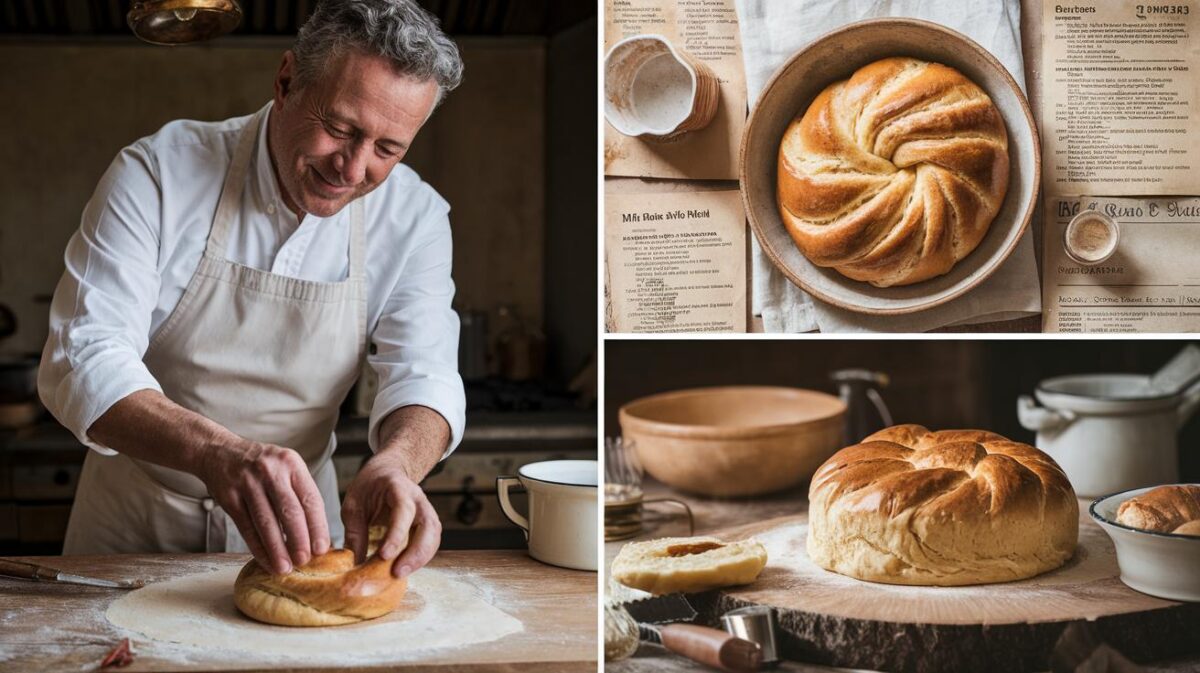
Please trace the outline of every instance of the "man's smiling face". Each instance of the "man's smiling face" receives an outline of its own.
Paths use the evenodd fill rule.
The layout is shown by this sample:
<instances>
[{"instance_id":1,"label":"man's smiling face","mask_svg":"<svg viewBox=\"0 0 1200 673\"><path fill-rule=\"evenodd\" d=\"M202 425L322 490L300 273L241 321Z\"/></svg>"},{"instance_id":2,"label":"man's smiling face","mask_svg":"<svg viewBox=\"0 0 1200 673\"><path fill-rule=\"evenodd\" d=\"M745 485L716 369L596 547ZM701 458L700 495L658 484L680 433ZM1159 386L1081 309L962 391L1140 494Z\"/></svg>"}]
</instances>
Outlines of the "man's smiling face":
<instances>
[{"instance_id":1,"label":"man's smiling face","mask_svg":"<svg viewBox=\"0 0 1200 673\"><path fill-rule=\"evenodd\" d=\"M286 53L276 81L276 92L268 130L270 153L287 207L300 217L304 212L327 218L379 186L402 158L437 101L438 87L433 80L419 80L397 73L388 59L351 49L340 54L310 81L296 87L294 55Z\"/></svg>"}]
</instances>

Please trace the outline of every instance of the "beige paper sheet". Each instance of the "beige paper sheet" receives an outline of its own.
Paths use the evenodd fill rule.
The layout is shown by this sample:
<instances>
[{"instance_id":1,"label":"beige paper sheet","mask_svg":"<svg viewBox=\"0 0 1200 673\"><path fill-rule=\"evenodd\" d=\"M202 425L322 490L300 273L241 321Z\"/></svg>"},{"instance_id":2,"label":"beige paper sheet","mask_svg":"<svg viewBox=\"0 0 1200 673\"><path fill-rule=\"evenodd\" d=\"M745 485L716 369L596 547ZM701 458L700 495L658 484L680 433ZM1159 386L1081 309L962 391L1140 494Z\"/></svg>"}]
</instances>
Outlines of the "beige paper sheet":
<instances>
[{"instance_id":1,"label":"beige paper sheet","mask_svg":"<svg viewBox=\"0 0 1200 673\"><path fill-rule=\"evenodd\" d=\"M605 201L605 277L606 329L610 332L742 332L746 331L746 228L739 191L707 191L692 193L607 194Z\"/></svg>"},{"instance_id":2,"label":"beige paper sheet","mask_svg":"<svg viewBox=\"0 0 1200 673\"><path fill-rule=\"evenodd\" d=\"M1182 0L1148 3L1143 0L1045 0L1042 31L1044 184L1047 194L1100 194L1157 196L1200 193L1200 5L1194 0Z\"/></svg>"},{"instance_id":3,"label":"beige paper sheet","mask_svg":"<svg viewBox=\"0 0 1200 673\"><path fill-rule=\"evenodd\" d=\"M715 117L707 127L666 143L624 136L605 122L605 174L617 176L704 179L737 179L737 155L746 115L746 90L734 0L605 0L605 53L617 42L626 37L648 33L659 34L707 64L720 79L720 101Z\"/></svg>"},{"instance_id":4,"label":"beige paper sheet","mask_svg":"<svg viewBox=\"0 0 1200 673\"><path fill-rule=\"evenodd\" d=\"M1094 197L1046 197L1043 296L1045 332L1115 333L1120 332L1200 332L1200 265L1197 253L1200 248L1200 198L1135 199ZM1108 214L1120 223L1120 241L1115 255L1100 265L1085 267L1070 260L1064 251L1063 233L1073 214L1091 208Z\"/></svg>"}]
</instances>

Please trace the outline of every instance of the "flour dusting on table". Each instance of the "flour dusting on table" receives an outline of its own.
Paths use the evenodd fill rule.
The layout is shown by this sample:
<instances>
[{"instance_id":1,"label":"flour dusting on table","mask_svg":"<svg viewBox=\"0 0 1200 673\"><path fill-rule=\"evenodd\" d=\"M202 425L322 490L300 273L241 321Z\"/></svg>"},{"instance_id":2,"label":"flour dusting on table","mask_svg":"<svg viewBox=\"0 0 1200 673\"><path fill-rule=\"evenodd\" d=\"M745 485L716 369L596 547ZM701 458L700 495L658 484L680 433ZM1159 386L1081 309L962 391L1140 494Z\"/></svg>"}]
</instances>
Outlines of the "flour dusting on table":
<instances>
[{"instance_id":1,"label":"flour dusting on table","mask_svg":"<svg viewBox=\"0 0 1200 673\"><path fill-rule=\"evenodd\" d=\"M269 657L271 661L293 659L312 664L382 663L415 659L420 652L493 641L524 629L520 621L494 606L476 587L454 577L454 573L426 568L409 577L409 592L400 609L388 616L358 624L336 627L302 628L267 625L246 618L234 606L232 589L240 567L230 567L160 582L132 592L111 604L105 615L112 624L131 633L143 649L150 649L154 655L175 660L186 660L202 651L205 659L228 657L251 663L255 655Z\"/></svg>"},{"instance_id":2,"label":"flour dusting on table","mask_svg":"<svg viewBox=\"0 0 1200 673\"><path fill-rule=\"evenodd\" d=\"M1103 532L1086 528L1080 530L1080 543L1075 555L1066 565L1074 571L1069 575L1055 570L1035 577L1009 583L968 586L936 587L869 583L824 569L810 559L806 551L807 523L789 523L755 535L768 551L767 568L786 571L792 578L805 584L811 582L831 590L869 586L883 599L887 595L930 596L932 591L942 598L995 597L997 587L1007 588L1046 589L1095 581L1113 574L1109 568L1115 564L1112 553L1097 553Z\"/></svg>"}]
</instances>

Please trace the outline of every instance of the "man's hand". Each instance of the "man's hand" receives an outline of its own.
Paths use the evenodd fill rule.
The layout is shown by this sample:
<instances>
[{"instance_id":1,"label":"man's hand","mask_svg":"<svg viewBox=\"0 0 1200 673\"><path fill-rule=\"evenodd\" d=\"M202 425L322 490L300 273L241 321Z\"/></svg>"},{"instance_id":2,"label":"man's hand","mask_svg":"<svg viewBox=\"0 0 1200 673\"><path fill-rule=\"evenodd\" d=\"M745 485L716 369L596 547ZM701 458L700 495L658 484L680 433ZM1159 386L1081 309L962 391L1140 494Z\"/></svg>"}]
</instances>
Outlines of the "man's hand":
<instances>
[{"instance_id":1,"label":"man's hand","mask_svg":"<svg viewBox=\"0 0 1200 673\"><path fill-rule=\"evenodd\" d=\"M206 485L213 498L231 518L244 538L250 551L263 567L276 574L284 574L329 550L330 540L322 496L304 461L296 451L274 445L242 440L240 445L210 448L203 457L197 475Z\"/></svg>"},{"instance_id":2,"label":"man's hand","mask_svg":"<svg viewBox=\"0 0 1200 673\"><path fill-rule=\"evenodd\" d=\"M387 525L387 532L377 552L385 561L395 559L391 571L396 578L404 578L430 561L440 546L442 528L438 516L422 490L408 474L401 452L383 452L369 459L349 487L341 510L346 532L346 547L354 551L356 560L360 562L365 559L370 524Z\"/></svg>"},{"instance_id":3,"label":"man's hand","mask_svg":"<svg viewBox=\"0 0 1200 673\"><path fill-rule=\"evenodd\" d=\"M92 425L88 433L94 440L132 457L193 474L205 483L214 500L230 515L259 563L272 572L284 573L329 550L330 543L323 499L302 458L291 449L246 440L213 421L176 404L157 391L141 389L116 403Z\"/></svg>"},{"instance_id":4,"label":"man's hand","mask_svg":"<svg viewBox=\"0 0 1200 673\"><path fill-rule=\"evenodd\" d=\"M354 551L356 560L363 561L366 553L369 526L387 524L388 531L377 552L386 560L396 559L391 568L394 576L403 578L427 564L440 546L441 524L436 513L418 484L443 455L450 438L450 427L439 413L425 406L415 405L396 409L380 422L381 445L375 455L369 459L349 487L342 508L342 517L346 532L346 547Z\"/></svg>"}]
</instances>

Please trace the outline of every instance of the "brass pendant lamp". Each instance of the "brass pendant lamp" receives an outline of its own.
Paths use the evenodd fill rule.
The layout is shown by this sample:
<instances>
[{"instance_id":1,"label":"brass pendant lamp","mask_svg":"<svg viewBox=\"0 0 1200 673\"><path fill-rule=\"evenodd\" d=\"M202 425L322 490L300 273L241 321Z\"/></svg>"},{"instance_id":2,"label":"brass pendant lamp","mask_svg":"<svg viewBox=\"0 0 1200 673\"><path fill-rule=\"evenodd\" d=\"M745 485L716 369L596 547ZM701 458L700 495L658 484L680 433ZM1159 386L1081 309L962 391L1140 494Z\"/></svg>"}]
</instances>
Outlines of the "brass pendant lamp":
<instances>
[{"instance_id":1,"label":"brass pendant lamp","mask_svg":"<svg viewBox=\"0 0 1200 673\"><path fill-rule=\"evenodd\" d=\"M127 16L127 23L137 37L149 43L170 46L208 40L230 32L240 23L243 15L242 10L237 0L134 0Z\"/></svg>"}]
</instances>

